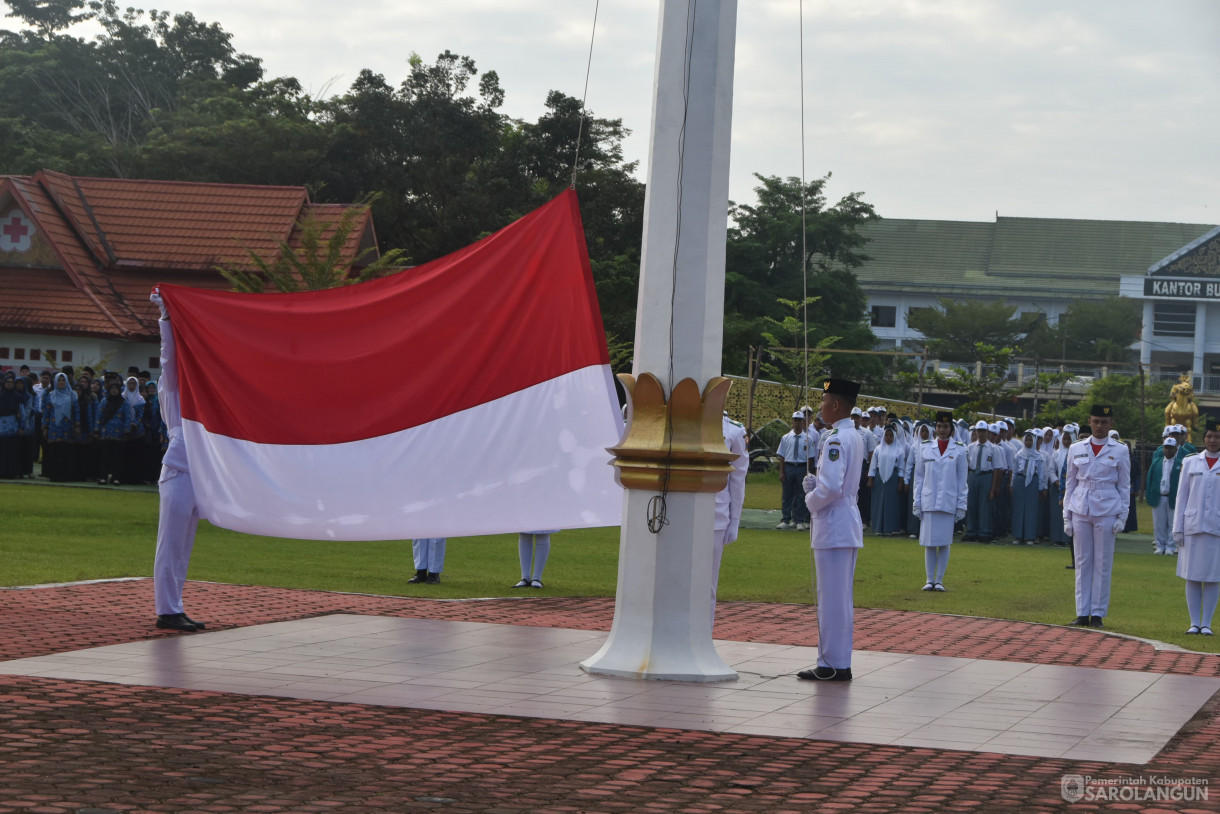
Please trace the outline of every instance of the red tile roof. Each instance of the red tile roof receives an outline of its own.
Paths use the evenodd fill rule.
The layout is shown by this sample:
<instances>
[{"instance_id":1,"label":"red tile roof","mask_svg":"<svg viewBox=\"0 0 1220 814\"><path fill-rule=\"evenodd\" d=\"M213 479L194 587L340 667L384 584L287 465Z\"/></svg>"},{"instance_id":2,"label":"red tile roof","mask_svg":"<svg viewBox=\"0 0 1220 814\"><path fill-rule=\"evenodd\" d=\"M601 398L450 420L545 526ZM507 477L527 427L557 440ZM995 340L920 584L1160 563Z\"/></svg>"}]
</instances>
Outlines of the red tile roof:
<instances>
[{"instance_id":1,"label":"red tile roof","mask_svg":"<svg viewBox=\"0 0 1220 814\"><path fill-rule=\"evenodd\" d=\"M253 269L248 250L271 262L276 257L282 240L295 249L301 236L298 222L311 214L329 226L323 236L330 235L348 205L312 205L304 188L79 177L43 170L31 177L0 176L0 206L10 200L27 215L49 241L63 269L8 268L0 277L0 331L59 333L154 341L157 335L156 312L146 297L154 284L168 282L207 288L229 288L215 266ZM344 249L350 261L365 247L374 247L369 259L377 257L371 214L365 210Z\"/></svg>"}]
</instances>

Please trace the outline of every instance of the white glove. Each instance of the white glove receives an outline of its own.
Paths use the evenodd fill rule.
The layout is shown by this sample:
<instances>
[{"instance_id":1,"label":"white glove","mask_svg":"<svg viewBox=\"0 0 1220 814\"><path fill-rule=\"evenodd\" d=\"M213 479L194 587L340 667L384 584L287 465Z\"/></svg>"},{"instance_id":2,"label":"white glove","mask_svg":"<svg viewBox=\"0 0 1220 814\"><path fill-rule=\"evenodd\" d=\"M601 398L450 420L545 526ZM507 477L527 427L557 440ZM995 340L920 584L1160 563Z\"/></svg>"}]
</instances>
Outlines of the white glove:
<instances>
[{"instance_id":1,"label":"white glove","mask_svg":"<svg viewBox=\"0 0 1220 814\"><path fill-rule=\"evenodd\" d=\"M812 474L807 474L802 481L802 485L804 492L808 493L814 491L817 486L817 480L816 476Z\"/></svg>"},{"instance_id":2,"label":"white glove","mask_svg":"<svg viewBox=\"0 0 1220 814\"><path fill-rule=\"evenodd\" d=\"M1180 547L1184 546L1184 532L1177 532L1172 534L1172 538L1176 546Z\"/></svg>"},{"instance_id":3,"label":"white glove","mask_svg":"<svg viewBox=\"0 0 1220 814\"><path fill-rule=\"evenodd\" d=\"M955 522L959 522L965 519L966 514L966 510L958 510L955 515Z\"/></svg>"},{"instance_id":4,"label":"white glove","mask_svg":"<svg viewBox=\"0 0 1220 814\"><path fill-rule=\"evenodd\" d=\"M922 519L922 510L920 507L916 507L912 506L912 514L917 518Z\"/></svg>"},{"instance_id":5,"label":"white glove","mask_svg":"<svg viewBox=\"0 0 1220 814\"><path fill-rule=\"evenodd\" d=\"M1073 537L1073 525L1070 521L1066 521L1064 525L1064 534L1070 538Z\"/></svg>"},{"instance_id":6,"label":"white glove","mask_svg":"<svg viewBox=\"0 0 1220 814\"><path fill-rule=\"evenodd\" d=\"M160 318L167 321L168 317L167 309L159 292L159 288L155 288L150 296L150 300L156 304L160 311Z\"/></svg>"},{"instance_id":7,"label":"white glove","mask_svg":"<svg viewBox=\"0 0 1220 814\"><path fill-rule=\"evenodd\" d=\"M1120 518L1116 520L1114 526L1114 532L1116 535L1124 530L1126 523L1125 519Z\"/></svg>"}]
</instances>

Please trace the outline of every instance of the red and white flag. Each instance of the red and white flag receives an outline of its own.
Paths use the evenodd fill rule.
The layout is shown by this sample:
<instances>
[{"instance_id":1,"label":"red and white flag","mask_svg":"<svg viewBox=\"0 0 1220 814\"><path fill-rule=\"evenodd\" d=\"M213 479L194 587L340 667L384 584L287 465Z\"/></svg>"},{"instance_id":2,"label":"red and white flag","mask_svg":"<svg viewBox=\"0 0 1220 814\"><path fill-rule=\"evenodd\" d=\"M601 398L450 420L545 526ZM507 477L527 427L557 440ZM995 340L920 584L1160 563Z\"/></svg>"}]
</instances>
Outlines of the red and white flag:
<instances>
[{"instance_id":1,"label":"red and white flag","mask_svg":"<svg viewBox=\"0 0 1220 814\"><path fill-rule=\"evenodd\" d=\"M159 286L172 324L184 443L201 516L216 525L248 533L304 539L366 540L441 537L620 524L622 497L606 448L616 445L623 431L575 195L570 189L550 203L470 247L408 271L354 286L304 293L256 295Z\"/></svg>"}]
</instances>

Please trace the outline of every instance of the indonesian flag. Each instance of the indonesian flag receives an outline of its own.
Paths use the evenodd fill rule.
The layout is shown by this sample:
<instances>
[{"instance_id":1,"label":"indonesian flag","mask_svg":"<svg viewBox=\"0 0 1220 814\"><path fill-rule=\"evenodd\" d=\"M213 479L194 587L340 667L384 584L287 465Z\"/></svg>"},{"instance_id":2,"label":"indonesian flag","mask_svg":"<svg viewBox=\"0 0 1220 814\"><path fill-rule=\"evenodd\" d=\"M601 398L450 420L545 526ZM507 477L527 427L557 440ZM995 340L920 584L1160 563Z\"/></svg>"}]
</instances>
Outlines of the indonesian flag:
<instances>
[{"instance_id":1,"label":"indonesian flag","mask_svg":"<svg viewBox=\"0 0 1220 814\"><path fill-rule=\"evenodd\" d=\"M366 540L441 537L620 524L622 497L606 448L617 444L623 429L574 191L570 191L477 244L424 265L359 285L304 293L255 295L160 285L172 328L168 363L175 365L183 439L201 518L223 527L254 534L304 539Z\"/></svg>"}]
</instances>

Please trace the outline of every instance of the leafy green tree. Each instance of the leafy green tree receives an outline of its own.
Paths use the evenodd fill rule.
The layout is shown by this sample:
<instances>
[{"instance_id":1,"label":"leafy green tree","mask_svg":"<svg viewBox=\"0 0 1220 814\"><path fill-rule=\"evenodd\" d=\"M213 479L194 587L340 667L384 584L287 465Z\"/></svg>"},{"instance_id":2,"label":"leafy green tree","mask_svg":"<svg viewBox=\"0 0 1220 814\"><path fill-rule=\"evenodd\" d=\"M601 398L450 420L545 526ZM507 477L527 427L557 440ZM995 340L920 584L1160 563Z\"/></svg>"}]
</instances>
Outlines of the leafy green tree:
<instances>
[{"instance_id":1,"label":"leafy green tree","mask_svg":"<svg viewBox=\"0 0 1220 814\"><path fill-rule=\"evenodd\" d=\"M94 12L81 11L89 4L84 0L5 0L11 10L6 16L19 18L28 24L35 27L42 36L49 36L74 24L91 19L95 16Z\"/></svg>"},{"instance_id":2,"label":"leafy green tree","mask_svg":"<svg viewBox=\"0 0 1220 814\"><path fill-rule=\"evenodd\" d=\"M808 388L822 379L825 373L825 366L832 354L815 353L820 349L834 345L838 337L813 338L812 331L807 332L802 312L817 298L810 298L804 301L788 300L779 301L786 311L783 318L763 317L766 327L763 334L767 349L760 357L760 371L762 375L785 386L792 402L790 409L796 410L808 399Z\"/></svg>"},{"instance_id":3,"label":"leafy green tree","mask_svg":"<svg viewBox=\"0 0 1220 814\"><path fill-rule=\"evenodd\" d=\"M1002 348L980 342L975 344L970 358L981 362L981 375L977 374L973 366L953 367L951 373L932 371L926 374L926 380L935 387L964 395L967 399L956 411L962 414L975 413L994 415L998 404L1005 398L1024 388L1009 382L1008 373L1014 353L1011 347Z\"/></svg>"},{"instance_id":4,"label":"leafy green tree","mask_svg":"<svg viewBox=\"0 0 1220 814\"><path fill-rule=\"evenodd\" d=\"M1142 396L1139 376L1110 375L1097 380L1091 385L1087 394L1078 404L1064 410L1062 414L1079 423L1087 423L1093 404L1110 405L1113 409L1115 427L1124 440L1135 440L1147 444L1159 444L1164 423L1163 412L1166 404L1171 400L1170 392L1173 382L1145 382Z\"/></svg>"},{"instance_id":5,"label":"leafy green tree","mask_svg":"<svg viewBox=\"0 0 1220 814\"><path fill-rule=\"evenodd\" d=\"M389 86L383 76L363 70L348 93L323 104L322 113L333 130L333 139L324 164L318 168L319 194L330 200L353 200L371 192L382 193L374 210L381 239L423 262L450 253L507 224L514 218L495 204L494 190L485 185L486 166L497 154L506 119L498 110L505 98L494 70L480 75L473 59L445 51L430 65L415 53L408 60L408 75L396 89Z\"/></svg>"},{"instance_id":6,"label":"leafy green tree","mask_svg":"<svg viewBox=\"0 0 1220 814\"><path fill-rule=\"evenodd\" d=\"M956 301L946 298L940 300L940 308L916 309L908 316L908 325L923 334L928 352L932 357L955 362L974 362L977 345L981 344L999 348L1019 349L1026 335L1040 322L1040 314L1015 316L1016 308L1001 301Z\"/></svg>"},{"instance_id":7,"label":"leafy green tree","mask_svg":"<svg viewBox=\"0 0 1220 814\"><path fill-rule=\"evenodd\" d=\"M785 301L802 301L805 297L803 272L808 271L808 294L817 299L810 302L808 316L812 346L829 337L838 337L834 347L872 350L877 340L866 322L867 300L852 270L868 258L862 251L866 240L857 230L861 224L878 218L872 206L863 201L861 193L851 193L830 207L823 192L830 175L802 185L799 179L759 175L755 204L730 203L730 226L726 251L725 326L724 370L744 373L748 346L762 344L769 320L783 320L787 315ZM874 359L837 354L826 364L837 374L868 380L870 371L883 374L885 368ZM802 230L802 192L806 211L806 228Z\"/></svg>"},{"instance_id":8,"label":"leafy green tree","mask_svg":"<svg viewBox=\"0 0 1220 814\"><path fill-rule=\"evenodd\" d=\"M1045 320L1030 333L1025 348L1026 354L1048 359L1062 358L1106 362L1132 361L1134 357L1133 344L1138 340L1142 322L1142 303L1130 298L1114 296L1101 300L1075 300L1053 326Z\"/></svg>"},{"instance_id":9,"label":"leafy green tree","mask_svg":"<svg viewBox=\"0 0 1220 814\"><path fill-rule=\"evenodd\" d=\"M232 49L231 36L218 25L201 22L188 12L171 17L168 12L121 9L111 0L89 3L90 13L78 14L81 3L52 0L6 0L16 15L38 29L0 33L0 82L18 91L0 98L0 130L18 137L11 171L31 172L44 166L75 171L104 169L110 176L131 177L135 158L162 117L201 95L184 93L186 84L207 83L215 90L250 88L262 77L261 61ZM94 20L104 32L92 41L58 32L88 17ZM55 159L48 147L73 160L70 167Z\"/></svg>"},{"instance_id":10,"label":"leafy green tree","mask_svg":"<svg viewBox=\"0 0 1220 814\"><path fill-rule=\"evenodd\" d=\"M607 330L624 337L634 336L643 219L644 185L633 176L637 165L623 162L622 141L629 133L620 119L603 119L586 109L582 117L581 101L554 90L548 94L543 115L535 122L512 122L504 133L497 163L490 168L491 177L501 179L521 178L520 197L510 202L509 207L523 214L555 196L572 183L574 160L576 169L575 182L596 289Z\"/></svg>"}]
</instances>

